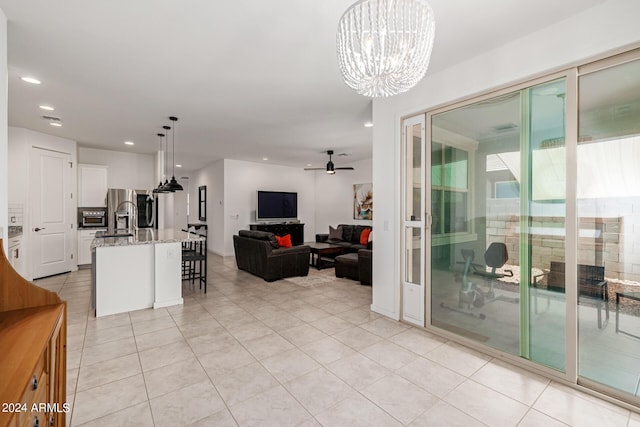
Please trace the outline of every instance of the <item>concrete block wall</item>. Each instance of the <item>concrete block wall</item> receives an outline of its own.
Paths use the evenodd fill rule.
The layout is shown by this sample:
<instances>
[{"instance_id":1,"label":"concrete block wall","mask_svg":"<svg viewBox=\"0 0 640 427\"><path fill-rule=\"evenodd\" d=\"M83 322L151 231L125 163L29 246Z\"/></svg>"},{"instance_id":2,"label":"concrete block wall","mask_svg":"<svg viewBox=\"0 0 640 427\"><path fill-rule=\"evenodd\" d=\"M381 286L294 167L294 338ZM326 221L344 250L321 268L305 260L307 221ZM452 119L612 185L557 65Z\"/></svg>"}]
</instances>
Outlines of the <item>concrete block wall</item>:
<instances>
[{"instance_id":1,"label":"concrete block wall","mask_svg":"<svg viewBox=\"0 0 640 427\"><path fill-rule=\"evenodd\" d=\"M612 199L610 203L600 198L597 202L599 213L619 212L623 215L605 217L583 216L579 220L578 263L590 265L604 265L607 278L640 282L640 200L624 200ZM533 266L542 269L548 268L551 261L564 261L565 244L564 239L565 218L557 216L532 216L531 221L531 237ZM506 244L509 255L508 264L519 265L519 235L520 229L519 216L517 212L518 201L487 200L487 246L492 242L501 242ZM580 212L597 213L587 209L581 209Z\"/></svg>"}]
</instances>

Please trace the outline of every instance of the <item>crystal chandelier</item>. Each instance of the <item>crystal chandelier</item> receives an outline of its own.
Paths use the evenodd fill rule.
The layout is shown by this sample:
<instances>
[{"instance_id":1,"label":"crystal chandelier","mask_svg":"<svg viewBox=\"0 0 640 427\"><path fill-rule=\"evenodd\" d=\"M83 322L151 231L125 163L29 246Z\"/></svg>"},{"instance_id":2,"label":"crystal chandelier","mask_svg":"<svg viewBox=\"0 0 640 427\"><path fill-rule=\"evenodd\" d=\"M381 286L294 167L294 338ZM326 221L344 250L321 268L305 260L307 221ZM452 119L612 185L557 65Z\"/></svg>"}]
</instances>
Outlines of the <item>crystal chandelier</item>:
<instances>
[{"instance_id":1,"label":"crystal chandelier","mask_svg":"<svg viewBox=\"0 0 640 427\"><path fill-rule=\"evenodd\" d=\"M344 14L339 22L337 36L337 52L339 68L347 85L362 95L373 97L385 97L405 92L417 84L424 76L427 70L433 45L435 29L434 14L429 4L424 0L360 0L351 6Z\"/></svg>"}]
</instances>

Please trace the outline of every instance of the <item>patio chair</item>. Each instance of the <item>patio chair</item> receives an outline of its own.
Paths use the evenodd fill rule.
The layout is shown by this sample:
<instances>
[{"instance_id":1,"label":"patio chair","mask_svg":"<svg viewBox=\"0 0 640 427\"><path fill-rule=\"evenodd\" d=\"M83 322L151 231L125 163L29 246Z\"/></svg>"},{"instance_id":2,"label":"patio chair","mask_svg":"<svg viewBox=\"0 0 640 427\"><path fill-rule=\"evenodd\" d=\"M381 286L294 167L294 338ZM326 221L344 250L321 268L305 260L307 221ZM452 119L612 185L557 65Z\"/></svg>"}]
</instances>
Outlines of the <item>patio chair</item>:
<instances>
[{"instance_id":1,"label":"patio chair","mask_svg":"<svg viewBox=\"0 0 640 427\"><path fill-rule=\"evenodd\" d=\"M597 308L597 316L598 328L602 329L608 323L609 317L609 308L608 283L604 278L604 267L578 264L578 295L581 301L594 303ZM565 294L565 262L550 261L550 271L539 275L534 276L533 289L535 314L538 314L538 289L545 289L549 291ZM601 309L604 304L606 315L606 321L603 326ZM549 307L552 294L547 291L547 308Z\"/></svg>"}]
</instances>

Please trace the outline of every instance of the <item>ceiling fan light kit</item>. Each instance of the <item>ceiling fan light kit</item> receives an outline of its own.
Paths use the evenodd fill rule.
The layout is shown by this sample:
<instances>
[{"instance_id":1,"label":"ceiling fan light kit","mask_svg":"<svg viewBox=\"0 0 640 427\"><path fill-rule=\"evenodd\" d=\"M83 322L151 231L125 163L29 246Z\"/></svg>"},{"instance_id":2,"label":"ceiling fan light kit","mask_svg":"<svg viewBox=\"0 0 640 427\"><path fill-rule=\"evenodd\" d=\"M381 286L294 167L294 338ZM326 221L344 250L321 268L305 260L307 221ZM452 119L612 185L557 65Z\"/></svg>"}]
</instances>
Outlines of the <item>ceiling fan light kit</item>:
<instances>
[{"instance_id":1,"label":"ceiling fan light kit","mask_svg":"<svg viewBox=\"0 0 640 427\"><path fill-rule=\"evenodd\" d=\"M335 168L333 163L331 160L327 163L326 168L326 173L329 174L335 174Z\"/></svg>"},{"instance_id":2,"label":"ceiling fan light kit","mask_svg":"<svg viewBox=\"0 0 640 427\"><path fill-rule=\"evenodd\" d=\"M351 6L339 20L337 35L337 55L339 68L346 84L362 95L372 97L386 97L406 92L418 83L424 76L427 70L434 41L435 29L434 12L426 0L360 0Z\"/></svg>"},{"instance_id":3,"label":"ceiling fan light kit","mask_svg":"<svg viewBox=\"0 0 640 427\"><path fill-rule=\"evenodd\" d=\"M332 156L335 152L332 150L327 150L326 152L329 156L329 160L327 164L326 163L326 168L320 168L308 167L303 169L306 170L324 170L327 174L331 175L335 174L336 169L337 170L354 170L354 168L352 167L337 167L337 169L332 161Z\"/></svg>"}]
</instances>

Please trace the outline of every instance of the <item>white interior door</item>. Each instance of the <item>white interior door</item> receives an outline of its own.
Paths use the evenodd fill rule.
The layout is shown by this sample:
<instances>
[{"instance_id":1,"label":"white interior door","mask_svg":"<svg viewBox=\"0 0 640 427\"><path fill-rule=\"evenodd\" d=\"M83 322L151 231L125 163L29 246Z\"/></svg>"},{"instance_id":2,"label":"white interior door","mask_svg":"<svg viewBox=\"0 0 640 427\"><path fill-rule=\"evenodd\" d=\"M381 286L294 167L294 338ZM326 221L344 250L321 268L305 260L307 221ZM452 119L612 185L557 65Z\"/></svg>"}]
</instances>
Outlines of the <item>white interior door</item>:
<instances>
[{"instance_id":1,"label":"white interior door","mask_svg":"<svg viewBox=\"0 0 640 427\"><path fill-rule=\"evenodd\" d=\"M73 208L72 193L70 189L72 165L70 154L47 150L33 147L30 154L30 196L31 216L32 270L34 279L70 271L72 264L72 240Z\"/></svg>"},{"instance_id":2,"label":"white interior door","mask_svg":"<svg viewBox=\"0 0 640 427\"><path fill-rule=\"evenodd\" d=\"M403 185L403 230L402 235L403 257L402 300L402 319L419 326L424 326L425 320L425 187L425 116L421 115L404 120L403 129L404 180Z\"/></svg>"}]
</instances>

